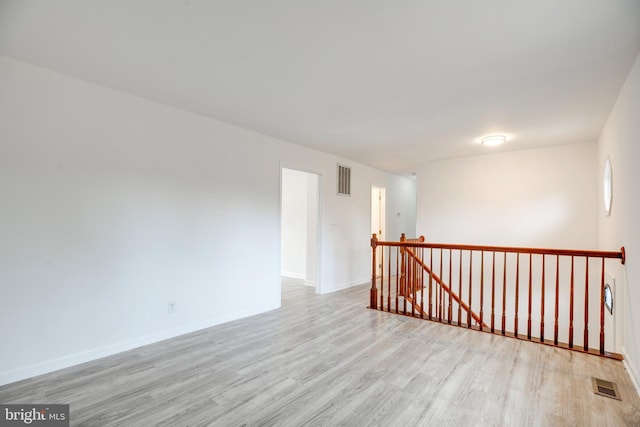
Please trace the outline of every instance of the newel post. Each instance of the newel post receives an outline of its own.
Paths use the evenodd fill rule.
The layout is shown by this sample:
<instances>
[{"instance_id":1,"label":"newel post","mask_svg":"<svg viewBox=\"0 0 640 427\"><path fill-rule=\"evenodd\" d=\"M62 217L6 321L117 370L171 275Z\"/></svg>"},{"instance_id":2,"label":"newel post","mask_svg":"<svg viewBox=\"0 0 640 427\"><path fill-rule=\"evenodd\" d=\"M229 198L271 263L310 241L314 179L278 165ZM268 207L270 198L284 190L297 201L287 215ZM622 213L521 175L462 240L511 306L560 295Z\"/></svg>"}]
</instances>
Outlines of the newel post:
<instances>
[{"instance_id":1,"label":"newel post","mask_svg":"<svg viewBox=\"0 0 640 427\"><path fill-rule=\"evenodd\" d=\"M400 275L400 293L403 297L407 295L406 276L406 266L405 251L405 247L401 245L400 249L401 255L401 259L400 268L401 268ZM406 238L405 233L402 233L400 239L400 243L406 243ZM406 310L406 300L405 302L405 312Z\"/></svg>"},{"instance_id":2,"label":"newel post","mask_svg":"<svg viewBox=\"0 0 640 427\"><path fill-rule=\"evenodd\" d=\"M372 274L370 296L370 309L377 309L377 296L376 273L376 256L378 239L376 234L374 233L371 238L372 256Z\"/></svg>"}]
</instances>

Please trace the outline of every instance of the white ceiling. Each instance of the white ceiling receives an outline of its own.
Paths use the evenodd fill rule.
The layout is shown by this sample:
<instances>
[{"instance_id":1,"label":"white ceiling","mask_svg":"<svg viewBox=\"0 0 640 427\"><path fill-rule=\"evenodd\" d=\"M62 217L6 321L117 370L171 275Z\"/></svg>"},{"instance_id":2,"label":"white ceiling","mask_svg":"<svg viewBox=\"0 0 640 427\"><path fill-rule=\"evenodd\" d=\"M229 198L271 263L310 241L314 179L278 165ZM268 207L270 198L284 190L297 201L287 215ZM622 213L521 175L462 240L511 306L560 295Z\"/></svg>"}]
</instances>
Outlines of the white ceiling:
<instances>
[{"instance_id":1,"label":"white ceiling","mask_svg":"<svg viewBox=\"0 0 640 427\"><path fill-rule=\"evenodd\" d=\"M596 140L640 48L640 0L314 0L223 0L0 0L0 53L79 78L215 118L288 141L335 154L390 171L408 173L427 160ZM511 141L499 148L483 147L473 142L487 133L509 134Z\"/></svg>"}]
</instances>

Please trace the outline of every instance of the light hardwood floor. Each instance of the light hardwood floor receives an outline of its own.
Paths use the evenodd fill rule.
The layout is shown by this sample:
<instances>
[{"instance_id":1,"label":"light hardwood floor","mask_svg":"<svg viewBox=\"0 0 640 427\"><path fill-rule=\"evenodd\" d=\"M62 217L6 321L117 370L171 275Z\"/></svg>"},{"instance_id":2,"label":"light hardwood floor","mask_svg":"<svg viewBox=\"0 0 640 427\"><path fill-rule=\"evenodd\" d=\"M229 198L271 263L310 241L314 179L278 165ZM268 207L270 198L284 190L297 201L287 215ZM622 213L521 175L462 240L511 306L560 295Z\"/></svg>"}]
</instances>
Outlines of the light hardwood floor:
<instances>
[{"instance_id":1,"label":"light hardwood floor","mask_svg":"<svg viewBox=\"0 0 640 427\"><path fill-rule=\"evenodd\" d=\"M417 426L640 426L640 399L620 362L367 309L368 286L360 286L328 295L315 295L312 288L284 280L282 308L39 377L0 387L0 403L70 403L73 426L188 426L203 425L236 426L243 425L326 426L346 425ZM592 376L617 382L622 402L593 394L591 383Z\"/></svg>"}]
</instances>

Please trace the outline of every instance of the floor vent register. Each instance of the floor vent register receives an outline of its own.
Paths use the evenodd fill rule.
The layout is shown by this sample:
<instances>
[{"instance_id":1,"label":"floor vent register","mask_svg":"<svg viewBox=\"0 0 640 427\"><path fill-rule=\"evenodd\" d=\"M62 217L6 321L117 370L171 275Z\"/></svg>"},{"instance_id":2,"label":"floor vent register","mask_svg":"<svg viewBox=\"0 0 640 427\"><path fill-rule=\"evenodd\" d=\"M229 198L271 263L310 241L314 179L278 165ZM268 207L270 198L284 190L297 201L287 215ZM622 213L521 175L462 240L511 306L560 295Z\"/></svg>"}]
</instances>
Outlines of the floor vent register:
<instances>
[{"instance_id":1,"label":"floor vent register","mask_svg":"<svg viewBox=\"0 0 640 427\"><path fill-rule=\"evenodd\" d=\"M618 400L621 400L618 389L616 384L612 382L592 377L592 382L594 393L603 396L611 398Z\"/></svg>"}]
</instances>

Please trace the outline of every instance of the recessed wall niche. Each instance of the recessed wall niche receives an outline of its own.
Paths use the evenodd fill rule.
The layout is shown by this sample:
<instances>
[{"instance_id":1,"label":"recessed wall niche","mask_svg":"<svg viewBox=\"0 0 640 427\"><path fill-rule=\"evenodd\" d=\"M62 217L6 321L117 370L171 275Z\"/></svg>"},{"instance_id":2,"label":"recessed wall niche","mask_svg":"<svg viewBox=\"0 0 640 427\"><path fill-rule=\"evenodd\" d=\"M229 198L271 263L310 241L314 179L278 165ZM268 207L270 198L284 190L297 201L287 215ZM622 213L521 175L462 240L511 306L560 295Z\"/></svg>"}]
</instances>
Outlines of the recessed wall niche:
<instances>
[{"instance_id":1,"label":"recessed wall niche","mask_svg":"<svg viewBox=\"0 0 640 427\"><path fill-rule=\"evenodd\" d=\"M611 162L608 156L605 161L603 179L603 192L605 213L607 217L611 215L612 199L612 169Z\"/></svg>"}]
</instances>

